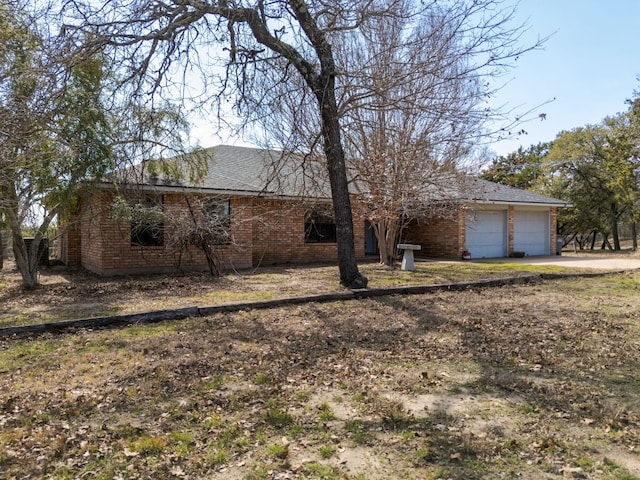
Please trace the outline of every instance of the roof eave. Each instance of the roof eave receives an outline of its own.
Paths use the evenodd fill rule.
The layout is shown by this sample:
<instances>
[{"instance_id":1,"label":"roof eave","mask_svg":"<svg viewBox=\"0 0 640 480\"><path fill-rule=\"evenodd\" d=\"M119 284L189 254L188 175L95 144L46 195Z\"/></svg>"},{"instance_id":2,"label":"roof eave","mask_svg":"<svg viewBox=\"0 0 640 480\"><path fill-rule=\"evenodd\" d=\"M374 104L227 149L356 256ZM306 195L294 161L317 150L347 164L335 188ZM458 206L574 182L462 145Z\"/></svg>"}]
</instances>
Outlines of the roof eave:
<instances>
[{"instance_id":1,"label":"roof eave","mask_svg":"<svg viewBox=\"0 0 640 480\"><path fill-rule=\"evenodd\" d=\"M509 205L526 206L549 207L556 207L563 208L573 206L569 203L565 202L526 202L512 201L490 200L464 199L460 203L474 204L495 205Z\"/></svg>"},{"instance_id":2,"label":"roof eave","mask_svg":"<svg viewBox=\"0 0 640 480\"><path fill-rule=\"evenodd\" d=\"M219 189L198 187L143 184L117 184L106 182L102 182L99 187L107 189L115 189L117 185L123 188L139 188L143 191L152 192L181 193L208 195L235 196L248 197L257 197L267 199L300 200L303 199L318 201L331 201L330 197L322 196L307 196L280 194L270 191L241 190L233 189Z\"/></svg>"}]
</instances>

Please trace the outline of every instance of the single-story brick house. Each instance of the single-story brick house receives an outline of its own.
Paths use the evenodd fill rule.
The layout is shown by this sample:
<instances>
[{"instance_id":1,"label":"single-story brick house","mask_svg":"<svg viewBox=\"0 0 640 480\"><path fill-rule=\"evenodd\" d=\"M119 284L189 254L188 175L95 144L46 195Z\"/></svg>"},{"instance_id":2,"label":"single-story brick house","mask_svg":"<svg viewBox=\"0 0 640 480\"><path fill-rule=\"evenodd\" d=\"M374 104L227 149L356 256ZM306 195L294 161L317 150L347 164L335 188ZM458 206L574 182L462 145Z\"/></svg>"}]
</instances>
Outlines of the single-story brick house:
<instances>
[{"instance_id":1,"label":"single-story brick house","mask_svg":"<svg viewBox=\"0 0 640 480\"><path fill-rule=\"evenodd\" d=\"M330 262L337 260L334 225L330 212L330 196L327 184L322 181L322 167L311 159L296 157L297 161L281 161L281 153L268 150L221 145L203 150L198 155L203 159L206 173L196 180L187 181L143 171L136 181L126 185L115 182L104 182L80 197L77 210L68 220L56 248L58 256L68 266L80 266L102 275L110 275L207 269L207 263L203 254L193 245L177 250L171 243L172 229L177 228L170 220L193 208L194 199L212 200L214 214L225 220L229 241L216 245L216 252L224 268L245 268L268 264ZM456 201L456 207L447 216L415 219L406 231L405 241L420 244L424 256L459 258L466 248L475 257L501 257L519 249L529 255L547 255L555 253L556 209L567 204L561 201L474 178ZM135 191L138 199L153 200L162 210L168 222L152 230L140 229L140 225L114 217L114 199L129 191ZM353 194L355 250L359 260L376 253L375 237L357 208L358 198Z\"/></svg>"}]
</instances>

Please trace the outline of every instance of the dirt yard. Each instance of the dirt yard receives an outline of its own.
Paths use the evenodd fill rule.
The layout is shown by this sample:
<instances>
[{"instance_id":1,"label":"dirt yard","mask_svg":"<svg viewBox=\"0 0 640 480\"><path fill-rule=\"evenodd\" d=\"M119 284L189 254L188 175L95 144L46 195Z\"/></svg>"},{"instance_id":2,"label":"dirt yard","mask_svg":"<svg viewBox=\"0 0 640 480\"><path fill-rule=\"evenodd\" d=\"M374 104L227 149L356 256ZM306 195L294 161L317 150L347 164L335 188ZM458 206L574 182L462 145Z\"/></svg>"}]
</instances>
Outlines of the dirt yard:
<instances>
[{"instance_id":1,"label":"dirt yard","mask_svg":"<svg viewBox=\"0 0 640 480\"><path fill-rule=\"evenodd\" d=\"M42 268L39 287L32 291L25 291L21 285L21 278L12 261L5 260L5 266L0 272L0 327L144 312L174 308L215 305L340 291L337 266L283 266L228 273L218 279L206 274L190 273L178 275L154 275L123 277L101 277L82 270L67 270L61 267ZM583 272L588 270L568 266L562 267L546 265L537 266L509 263L430 262L417 262L417 271L413 273L385 267L373 262L362 264L361 269L369 279L369 287L375 288L406 285L446 283L538 273Z\"/></svg>"},{"instance_id":2,"label":"dirt yard","mask_svg":"<svg viewBox=\"0 0 640 480\"><path fill-rule=\"evenodd\" d=\"M627 273L602 277L565 279L518 286L375 299L242 312L147 326L0 340L0 478L183 479L374 479L640 479L640 273ZM178 289L188 295L200 294L201 285L166 283L166 292ZM95 282L95 298L121 286Z\"/></svg>"}]
</instances>

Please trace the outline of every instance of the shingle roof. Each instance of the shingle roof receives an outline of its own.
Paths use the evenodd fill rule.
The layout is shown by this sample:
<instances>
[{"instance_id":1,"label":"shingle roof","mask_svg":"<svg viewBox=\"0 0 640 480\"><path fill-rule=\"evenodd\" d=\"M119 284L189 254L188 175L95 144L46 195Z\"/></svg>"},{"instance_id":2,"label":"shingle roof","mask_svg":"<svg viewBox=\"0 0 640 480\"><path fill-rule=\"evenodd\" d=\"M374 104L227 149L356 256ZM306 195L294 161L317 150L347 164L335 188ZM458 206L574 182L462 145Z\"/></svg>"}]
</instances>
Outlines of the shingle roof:
<instances>
[{"instance_id":1,"label":"shingle roof","mask_svg":"<svg viewBox=\"0 0 640 480\"><path fill-rule=\"evenodd\" d=\"M312 158L297 154L286 154L273 150L223 145L208 148L168 160L175 161L182 173L179 179L166 175L150 176L149 172L143 173L140 183L170 189L178 187L228 193L275 196L319 198L330 198L330 188L325 178L322 164ZM204 175L194 180L188 180L189 163L202 163Z\"/></svg>"},{"instance_id":2,"label":"shingle roof","mask_svg":"<svg viewBox=\"0 0 640 480\"><path fill-rule=\"evenodd\" d=\"M458 201L463 201L475 203L493 203L534 205L563 207L570 206L568 202L558 199L538 194L528 191L492 182L475 177L468 177L465 181L461 193L458 197Z\"/></svg>"},{"instance_id":3,"label":"shingle roof","mask_svg":"<svg viewBox=\"0 0 640 480\"><path fill-rule=\"evenodd\" d=\"M246 147L220 145L198 151L183 158L174 158L182 171L181 180L166 175L155 177L142 169L143 177L139 183L165 189L185 188L232 194L318 198L329 199L331 196L325 168L321 162L299 154L284 154L278 151ZM425 186L425 202L452 201L464 203L485 203L518 204L549 206L568 206L568 202L527 191L487 181L476 177L461 175L446 183L446 187L435 189ZM187 162L188 157L204 162L204 176L194 181L188 181Z\"/></svg>"}]
</instances>

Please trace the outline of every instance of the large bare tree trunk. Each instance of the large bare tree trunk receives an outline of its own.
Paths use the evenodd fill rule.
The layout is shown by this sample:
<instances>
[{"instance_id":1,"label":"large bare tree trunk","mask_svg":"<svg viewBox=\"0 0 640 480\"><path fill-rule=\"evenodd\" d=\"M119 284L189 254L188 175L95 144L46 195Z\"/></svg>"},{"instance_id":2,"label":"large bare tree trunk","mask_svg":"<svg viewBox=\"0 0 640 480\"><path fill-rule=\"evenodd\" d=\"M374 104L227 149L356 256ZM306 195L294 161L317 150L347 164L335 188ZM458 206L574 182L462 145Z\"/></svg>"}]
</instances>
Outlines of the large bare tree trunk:
<instances>
[{"instance_id":1,"label":"large bare tree trunk","mask_svg":"<svg viewBox=\"0 0 640 480\"><path fill-rule=\"evenodd\" d=\"M367 279L358 270L354 241L354 233L351 203L349 195L345 156L340 133L339 115L337 105L335 88L336 68L331 46L311 15L305 2L301 0L292 0L290 3L301 26L310 40L320 60L320 68L317 74L309 69L310 64L297 58L298 54L289 56L318 101L322 126L323 143L331 189L336 226L338 260L341 284L349 288L367 288ZM265 42L256 35L259 41L276 50L268 40Z\"/></svg>"},{"instance_id":2,"label":"large bare tree trunk","mask_svg":"<svg viewBox=\"0 0 640 480\"><path fill-rule=\"evenodd\" d=\"M324 33L310 12L306 0L289 0L289 5L299 24L307 37L319 60L319 67L305 58L297 49L287 44L270 32L258 8L231 8L227 2L218 2L218 7L212 7L210 11L231 21L246 22L256 41L287 59L300 74L317 99L322 126L322 136L332 197L336 226L338 263L342 285L349 288L366 288L367 280L358 270L354 241L354 234L351 204L349 196L345 157L340 132L339 115L337 105L335 87L336 68L332 49Z\"/></svg>"},{"instance_id":3,"label":"large bare tree trunk","mask_svg":"<svg viewBox=\"0 0 640 480\"><path fill-rule=\"evenodd\" d=\"M12 248L16 265L22 277L24 287L28 289L32 289L36 287L38 283L38 263L35 255L30 256L22 234L22 226L18 211L19 202L17 193L11 188L5 188L3 192L9 205L5 210L12 238ZM33 241L31 248L38 247Z\"/></svg>"},{"instance_id":4,"label":"large bare tree trunk","mask_svg":"<svg viewBox=\"0 0 640 480\"><path fill-rule=\"evenodd\" d=\"M348 180L346 174L345 156L340 136L340 128L334 90L334 78L326 78L325 88L320 91L316 88L316 95L320 104L323 132L324 148L332 194L332 199L336 225L338 263L340 272L340 280L343 285L352 288L366 288L367 280L358 270L354 241L354 232L351 203L348 188Z\"/></svg>"}]
</instances>

